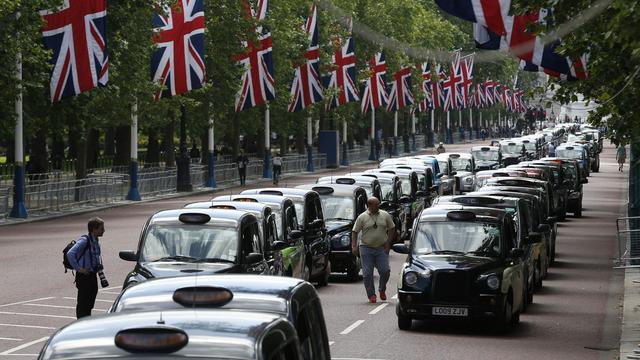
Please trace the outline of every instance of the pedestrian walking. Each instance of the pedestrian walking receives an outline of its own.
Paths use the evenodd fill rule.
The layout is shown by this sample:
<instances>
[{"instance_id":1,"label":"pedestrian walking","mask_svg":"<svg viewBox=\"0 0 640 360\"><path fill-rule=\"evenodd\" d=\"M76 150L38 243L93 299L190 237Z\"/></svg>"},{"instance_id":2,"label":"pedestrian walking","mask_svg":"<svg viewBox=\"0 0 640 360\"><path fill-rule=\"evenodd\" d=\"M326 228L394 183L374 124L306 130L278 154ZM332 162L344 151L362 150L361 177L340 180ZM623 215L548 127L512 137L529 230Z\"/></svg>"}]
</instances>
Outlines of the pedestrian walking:
<instances>
[{"instance_id":1,"label":"pedestrian walking","mask_svg":"<svg viewBox=\"0 0 640 360\"><path fill-rule=\"evenodd\" d=\"M616 156L616 160L619 165L619 172L623 172L623 167L626 160L626 150L624 145L619 145L617 149Z\"/></svg>"},{"instance_id":2,"label":"pedestrian walking","mask_svg":"<svg viewBox=\"0 0 640 360\"><path fill-rule=\"evenodd\" d=\"M551 141L548 145L548 156L550 157L554 157L556 156L555 147L553 143Z\"/></svg>"},{"instance_id":3,"label":"pedestrian walking","mask_svg":"<svg viewBox=\"0 0 640 360\"><path fill-rule=\"evenodd\" d=\"M389 158L393 157L393 143L390 138L389 140L388 138L386 145L387 151Z\"/></svg>"},{"instance_id":4,"label":"pedestrian walking","mask_svg":"<svg viewBox=\"0 0 640 360\"><path fill-rule=\"evenodd\" d=\"M437 148L436 149L436 153L439 154L446 152L445 147L444 147L442 142L439 142L439 144Z\"/></svg>"},{"instance_id":5,"label":"pedestrian walking","mask_svg":"<svg viewBox=\"0 0 640 360\"><path fill-rule=\"evenodd\" d=\"M481 135L482 141L484 141L486 136L486 131L484 127L483 128L482 127L480 131Z\"/></svg>"},{"instance_id":6,"label":"pedestrian walking","mask_svg":"<svg viewBox=\"0 0 640 360\"><path fill-rule=\"evenodd\" d=\"M368 198L368 209L357 217L352 230L352 250L353 254L361 258L363 276L363 280L369 302L376 303L377 300L373 278L374 267L377 269L379 276L379 283L378 287L381 300L387 300L386 291L386 286L390 276L389 253L394 232L395 226L391 217L386 211L379 209L380 201L374 197ZM362 238L358 242L358 233L362 232Z\"/></svg>"},{"instance_id":7,"label":"pedestrian walking","mask_svg":"<svg viewBox=\"0 0 640 360\"><path fill-rule=\"evenodd\" d=\"M246 182L246 169L249 162L249 161L243 150L241 150L239 155L236 160L237 165L239 174L240 182L240 186L244 186Z\"/></svg>"},{"instance_id":8,"label":"pedestrian walking","mask_svg":"<svg viewBox=\"0 0 640 360\"><path fill-rule=\"evenodd\" d=\"M279 179L281 174L282 162L282 158L281 158L279 153L278 153L274 156L272 160L273 170L273 183L274 185L278 185Z\"/></svg>"},{"instance_id":9,"label":"pedestrian walking","mask_svg":"<svg viewBox=\"0 0 640 360\"><path fill-rule=\"evenodd\" d=\"M103 220L97 217L93 217L88 222L88 234L81 236L67 253L67 259L75 271L75 283L78 290L76 312L76 317L79 318L91 315L91 312L94 306L98 290L97 279L97 274L102 271L101 250L99 242L99 238L104 234L105 229Z\"/></svg>"}]
</instances>

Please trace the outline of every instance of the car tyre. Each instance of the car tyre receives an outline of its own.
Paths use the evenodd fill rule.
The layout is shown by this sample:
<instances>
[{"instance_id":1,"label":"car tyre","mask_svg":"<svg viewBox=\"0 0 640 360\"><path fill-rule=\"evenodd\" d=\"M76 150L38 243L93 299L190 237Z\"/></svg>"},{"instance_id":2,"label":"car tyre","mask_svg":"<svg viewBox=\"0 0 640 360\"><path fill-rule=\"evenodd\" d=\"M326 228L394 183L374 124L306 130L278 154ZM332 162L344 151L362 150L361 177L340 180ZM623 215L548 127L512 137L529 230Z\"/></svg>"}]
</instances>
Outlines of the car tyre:
<instances>
[{"instance_id":1,"label":"car tyre","mask_svg":"<svg viewBox=\"0 0 640 360\"><path fill-rule=\"evenodd\" d=\"M318 279L318 285L321 286L327 286L329 282L329 278L331 273L331 264L330 260L327 260L327 261L324 272L323 273Z\"/></svg>"},{"instance_id":2,"label":"car tyre","mask_svg":"<svg viewBox=\"0 0 640 360\"><path fill-rule=\"evenodd\" d=\"M508 332L511 328L513 324L514 318L512 302L512 298L510 295L503 306L502 313L497 318L497 328L498 332L503 333Z\"/></svg>"},{"instance_id":3,"label":"car tyre","mask_svg":"<svg viewBox=\"0 0 640 360\"><path fill-rule=\"evenodd\" d=\"M401 330L411 330L412 326L413 319L410 317L398 314L397 317L398 328Z\"/></svg>"}]
</instances>

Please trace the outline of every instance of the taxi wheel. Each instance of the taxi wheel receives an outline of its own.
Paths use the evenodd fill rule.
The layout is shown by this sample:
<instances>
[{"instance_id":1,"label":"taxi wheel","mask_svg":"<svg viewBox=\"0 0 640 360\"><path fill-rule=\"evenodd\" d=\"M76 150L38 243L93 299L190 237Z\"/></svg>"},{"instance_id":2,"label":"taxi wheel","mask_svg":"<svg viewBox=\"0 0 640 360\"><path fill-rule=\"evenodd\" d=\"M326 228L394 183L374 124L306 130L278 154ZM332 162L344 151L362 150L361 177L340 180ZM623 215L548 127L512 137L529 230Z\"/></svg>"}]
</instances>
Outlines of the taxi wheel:
<instances>
[{"instance_id":1,"label":"taxi wheel","mask_svg":"<svg viewBox=\"0 0 640 360\"><path fill-rule=\"evenodd\" d=\"M397 315L397 320L399 329L402 330L411 330L412 326L412 319L413 318L402 315Z\"/></svg>"},{"instance_id":2,"label":"taxi wheel","mask_svg":"<svg viewBox=\"0 0 640 360\"><path fill-rule=\"evenodd\" d=\"M318 279L318 285L321 286L327 286L329 282L329 278L331 273L331 264L329 260L327 260L327 261L324 273Z\"/></svg>"},{"instance_id":3,"label":"taxi wheel","mask_svg":"<svg viewBox=\"0 0 640 360\"><path fill-rule=\"evenodd\" d=\"M359 280L359 274L360 268L359 261L357 258L347 269L347 278L351 281L355 281Z\"/></svg>"},{"instance_id":4,"label":"taxi wheel","mask_svg":"<svg viewBox=\"0 0 640 360\"><path fill-rule=\"evenodd\" d=\"M514 318L512 302L512 297L510 294L507 300L506 300L502 310L502 314L497 317L497 330L502 333L506 332L510 330L513 324Z\"/></svg>"},{"instance_id":5,"label":"taxi wheel","mask_svg":"<svg viewBox=\"0 0 640 360\"><path fill-rule=\"evenodd\" d=\"M582 217L582 212L581 205L578 206L581 207L574 212L574 216L578 218Z\"/></svg>"}]
</instances>

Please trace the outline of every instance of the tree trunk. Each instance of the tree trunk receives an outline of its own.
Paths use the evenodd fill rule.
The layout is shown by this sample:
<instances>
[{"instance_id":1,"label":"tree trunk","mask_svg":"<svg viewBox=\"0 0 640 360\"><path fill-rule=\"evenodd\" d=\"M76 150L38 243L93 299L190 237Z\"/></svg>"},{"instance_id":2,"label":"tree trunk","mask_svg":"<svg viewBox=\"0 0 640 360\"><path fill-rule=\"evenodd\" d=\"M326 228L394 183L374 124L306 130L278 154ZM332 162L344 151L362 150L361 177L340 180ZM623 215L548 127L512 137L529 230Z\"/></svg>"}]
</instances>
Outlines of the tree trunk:
<instances>
[{"instance_id":1,"label":"tree trunk","mask_svg":"<svg viewBox=\"0 0 640 360\"><path fill-rule=\"evenodd\" d=\"M118 126L116 130L115 138L116 152L114 160L114 166L128 166L130 162L131 156L130 152L131 150L131 126Z\"/></svg>"},{"instance_id":2,"label":"tree trunk","mask_svg":"<svg viewBox=\"0 0 640 360\"><path fill-rule=\"evenodd\" d=\"M175 126L173 118L170 123L169 123L164 127L163 142L163 147L165 162L165 167L175 167L175 155L174 134Z\"/></svg>"},{"instance_id":3,"label":"tree trunk","mask_svg":"<svg viewBox=\"0 0 640 360\"><path fill-rule=\"evenodd\" d=\"M73 160L77 159L78 155L78 140L81 136L81 135L76 127L70 126L68 134L68 143L69 147L68 158Z\"/></svg>"},{"instance_id":4,"label":"tree trunk","mask_svg":"<svg viewBox=\"0 0 640 360\"><path fill-rule=\"evenodd\" d=\"M31 147L29 155L30 159L29 160L30 165L28 167L29 171L33 174L44 173L48 172L49 167L48 164L48 158L46 144L47 137L46 136L47 132L47 128L40 128L32 135L34 135L31 141Z\"/></svg>"},{"instance_id":5,"label":"tree trunk","mask_svg":"<svg viewBox=\"0 0 640 360\"><path fill-rule=\"evenodd\" d=\"M202 132L200 137L201 149L200 154L201 164L206 165L208 162L209 147L208 140L208 128Z\"/></svg>"},{"instance_id":6,"label":"tree trunk","mask_svg":"<svg viewBox=\"0 0 640 360\"><path fill-rule=\"evenodd\" d=\"M283 133L279 135L280 139L280 155L283 156L287 154L288 152L288 139L287 134Z\"/></svg>"},{"instance_id":7,"label":"tree trunk","mask_svg":"<svg viewBox=\"0 0 640 360\"><path fill-rule=\"evenodd\" d=\"M145 167L149 166L153 166L160 162L160 145L158 141L158 129L154 128L150 128L148 131L148 143L146 155L145 160L144 158L145 163Z\"/></svg>"},{"instance_id":8,"label":"tree trunk","mask_svg":"<svg viewBox=\"0 0 640 360\"><path fill-rule=\"evenodd\" d=\"M80 129L80 130L76 132L79 136L74 138L76 141L77 157L75 165L76 173L76 186L75 191L74 198L76 202L84 202L87 198L87 189L85 185L87 184L86 180L87 174L86 160L87 160L87 134Z\"/></svg>"},{"instance_id":9,"label":"tree trunk","mask_svg":"<svg viewBox=\"0 0 640 360\"><path fill-rule=\"evenodd\" d=\"M98 130L94 129L90 129L88 133L87 150L87 169L96 169L98 166L98 160L100 148L100 144L99 139L100 134Z\"/></svg>"},{"instance_id":10,"label":"tree trunk","mask_svg":"<svg viewBox=\"0 0 640 360\"><path fill-rule=\"evenodd\" d=\"M109 157L113 157L115 154L115 148L114 144L115 138L115 130L114 128L110 128L106 130L105 137L104 155Z\"/></svg>"},{"instance_id":11,"label":"tree trunk","mask_svg":"<svg viewBox=\"0 0 640 360\"><path fill-rule=\"evenodd\" d=\"M53 137L52 146L51 159L53 170L62 170L64 162L65 156L65 146L63 138L59 134Z\"/></svg>"},{"instance_id":12,"label":"tree trunk","mask_svg":"<svg viewBox=\"0 0 640 360\"><path fill-rule=\"evenodd\" d=\"M232 150L232 158L235 159L239 154L240 147L239 136L239 121L237 115L238 114L234 114L234 118L232 124L232 144L231 142Z\"/></svg>"},{"instance_id":13,"label":"tree trunk","mask_svg":"<svg viewBox=\"0 0 640 360\"><path fill-rule=\"evenodd\" d=\"M298 154L306 154L306 147L305 136L307 127L306 126L299 126L297 127L296 138L296 149Z\"/></svg>"}]
</instances>

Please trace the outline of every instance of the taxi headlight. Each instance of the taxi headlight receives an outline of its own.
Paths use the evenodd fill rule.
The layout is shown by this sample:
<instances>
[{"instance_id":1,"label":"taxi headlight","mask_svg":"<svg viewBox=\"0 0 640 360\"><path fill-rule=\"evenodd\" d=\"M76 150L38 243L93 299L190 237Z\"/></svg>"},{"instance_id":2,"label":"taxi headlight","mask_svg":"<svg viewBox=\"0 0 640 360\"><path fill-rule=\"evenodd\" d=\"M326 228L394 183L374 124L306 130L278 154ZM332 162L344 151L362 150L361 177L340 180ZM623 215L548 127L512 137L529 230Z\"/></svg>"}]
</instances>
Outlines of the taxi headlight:
<instances>
[{"instance_id":1,"label":"taxi headlight","mask_svg":"<svg viewBox=\"0 0 640 360\"><path fill-rule=\"evenodd\" d=\"M468 178L464 178L466 179L464 180L466 184L472 184L473 180L472 177L466 177Z\"/></svg>"},{"instance_id":2,"label":"taxi headlight","mask_svg":"<svg viewBox=\"0 0 640 360\"><path fill-rule=\"evenodd\" d=\"M415 272L411 271L410 272L406 272L404 276L404 280L405 284L410 285L414 285L416 284L418 279L418 275Z\"/></svg>"},{"instance_id":3,"label":"taxi headlight","mask_svg":"<svg viewBox=\"0 0 640 360\"><path fill-rule=\"evenodd\" d=\"M348 247L351 243L351 236L349 235L343 235L340 239L341 244L346 247L347 245Z\"/></svg>"},{"instance_id":4,"label":"taxi headlight","mask_svg":"<svg viewBox=\"0 0 640 360\"><path fill-rule=\"evenodd\" d=\"M487 285L491 290L495 290L499 288L500 282L497 276L495 275L491 275L486 278Z\"/></svg>"},{"instance_id":5,"label":"taxi headlight","mask_svg":"<svg viewBox=\"0 0 640 360\"><path fill-rule=\"evenodd\" d=\"M450 183L448 182L444 182L443 181L442 186L445 189L449 189L450 187Z\"/></svg>"}]
</instances>

